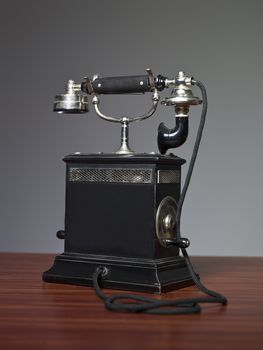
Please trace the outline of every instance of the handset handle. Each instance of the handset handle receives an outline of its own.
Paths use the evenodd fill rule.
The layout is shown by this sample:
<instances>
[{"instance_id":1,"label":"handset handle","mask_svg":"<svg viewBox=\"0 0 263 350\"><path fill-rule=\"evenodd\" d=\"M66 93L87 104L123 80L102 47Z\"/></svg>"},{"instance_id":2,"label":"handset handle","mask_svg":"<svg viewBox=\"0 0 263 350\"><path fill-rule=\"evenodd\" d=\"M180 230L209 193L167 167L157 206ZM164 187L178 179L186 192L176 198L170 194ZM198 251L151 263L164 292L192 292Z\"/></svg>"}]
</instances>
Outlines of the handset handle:
<instances>
[{"instance_id":1,"label":"handset handle","mask_svg":"<svg viewBox=\"0 0 263 350\"><path fill-rule=\"evenodd\" d=\"M141 93L150 92L151 88L149 82L149 75L135 75L133 76L123 76L107 77L97 78L91 82L93 89L96 94L120 94Z\"/></svg>"}]
</instances>

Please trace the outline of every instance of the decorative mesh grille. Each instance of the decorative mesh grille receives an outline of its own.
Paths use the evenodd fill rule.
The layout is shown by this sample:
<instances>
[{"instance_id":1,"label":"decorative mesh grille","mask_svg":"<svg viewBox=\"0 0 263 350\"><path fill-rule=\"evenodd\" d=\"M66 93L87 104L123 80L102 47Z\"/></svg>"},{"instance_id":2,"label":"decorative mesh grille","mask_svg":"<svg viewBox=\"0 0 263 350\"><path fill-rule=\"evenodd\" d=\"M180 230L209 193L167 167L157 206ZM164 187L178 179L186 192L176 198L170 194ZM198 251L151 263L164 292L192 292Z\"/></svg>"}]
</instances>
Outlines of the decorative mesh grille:
<instances>
[{"instance_id":1,"label":"decorative mesh grille","mask_svg":"<svg viewBox=\"0 0 263 350\"><path fill-rule=\"evenodd\" d=\"M80 182L99 182L120 183L152 183L152 169L116 168L70 168L69 177L69 181Z\"/></svg>"},{"instance_id":2,"label":"decorative mesh grille","mask_svg":"<svg viewBox=\"0 0 263 350\"><path fill-rule=\"evenodd\" d=\"M180 171L176 170L158 170L158 183L180 183Z\"/></svg>"}]
</instances>

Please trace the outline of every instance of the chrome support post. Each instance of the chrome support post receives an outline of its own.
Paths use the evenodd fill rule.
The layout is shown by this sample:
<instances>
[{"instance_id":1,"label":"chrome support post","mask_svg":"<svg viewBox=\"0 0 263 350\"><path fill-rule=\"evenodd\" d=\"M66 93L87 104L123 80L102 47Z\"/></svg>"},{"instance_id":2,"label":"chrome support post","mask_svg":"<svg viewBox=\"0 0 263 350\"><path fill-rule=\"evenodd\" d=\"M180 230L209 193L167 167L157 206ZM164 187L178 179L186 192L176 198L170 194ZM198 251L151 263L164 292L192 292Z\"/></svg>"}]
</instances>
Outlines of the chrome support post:
<instances>
[{"instance_id":1,"label":"chrome support post","mask_svg":"<svg viewBox=\"0 0 263 350\"><path fill-rule=\"evenodd\" d=\"M119 154L134 154L135 152L130 148L129 143L129 118L125 117L123 117L121 123L121 145L119 149L114 153Z\"/></svg>"}]
</instances>

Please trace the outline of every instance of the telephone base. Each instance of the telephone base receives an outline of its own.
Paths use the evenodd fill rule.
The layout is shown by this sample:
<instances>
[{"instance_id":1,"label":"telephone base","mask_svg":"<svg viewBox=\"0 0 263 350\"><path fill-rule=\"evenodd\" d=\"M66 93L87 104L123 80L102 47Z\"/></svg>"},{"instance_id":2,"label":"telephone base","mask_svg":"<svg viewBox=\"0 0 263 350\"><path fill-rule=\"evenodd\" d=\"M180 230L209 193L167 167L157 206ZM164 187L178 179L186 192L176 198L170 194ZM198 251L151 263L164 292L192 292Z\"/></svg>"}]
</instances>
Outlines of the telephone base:
<instances>
[{"instance_id":1,"label":"telephone base","mask_svg":"<svg viewBox=\"0 0 263 350\"><path fill-rule=\"evenodd\" d=\"M62 283L78 285L84 285L93 286L92 276L95 270L99 267L103 266L107 268L108 274L102 279L102 287L114 289L118 289L154 293L158 293L167 292L172 290L182 288L194 284L183 257L178 256L151 260L147 259L128 258L124 257L105 256L70 253L64 253L56 257L53 266L47 271L43 273L43 280L47 282Z\"/></svg>"}]
</instances>

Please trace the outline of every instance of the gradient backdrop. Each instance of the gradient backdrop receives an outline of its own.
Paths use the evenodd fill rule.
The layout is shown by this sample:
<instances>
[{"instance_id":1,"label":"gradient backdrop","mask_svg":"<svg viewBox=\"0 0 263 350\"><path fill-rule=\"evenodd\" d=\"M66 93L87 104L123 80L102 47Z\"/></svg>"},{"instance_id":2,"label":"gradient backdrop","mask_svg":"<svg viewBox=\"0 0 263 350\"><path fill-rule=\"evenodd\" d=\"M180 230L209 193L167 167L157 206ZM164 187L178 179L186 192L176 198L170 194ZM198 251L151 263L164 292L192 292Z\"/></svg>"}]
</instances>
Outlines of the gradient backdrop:
<instances>
[{"instance_id":1,"label":"gradient backdrop","mask_svg":"<svg viewBox=\"0 0 263 350\"><path fill-rule=\"evenodd\" d=\"M76 151L87 152L114 151L119 144L120 129L118 125L106 123L98 118L93 111L83 116L60 117L52 112L53 95L64 91L64 84L70 78L79 81L85 76L99 73L103 76L143 74L145 69L149 67L155 72L172 77L181 69L204 82L208 90L209 112L199 156L183 211L182 224L182 233L191 240L190 255L262 255L263 249L262 218L263 128L262 105L263 23L262 19L263 1L221 0L190 0L184 1L168 0L103 0L92 1L73 0L1 0L0 23L1 51L1 105L0 150L1 154L0 207L0 251L40 252L62 252L64 243L55 239L55 232L63 227L64 213L64 187L65 167L61 160L63 156ZM154 118L130 127L131 147L140 152L157 151L156 137L158 124L163 120L168 126L173 127L173 113L171 108L160 106ZM149 108L150 95L127 97L102 97L102 110L119 116L123 113L138 114ZM187 143L174 152L189 160L199 119L201 107L192 107L190 122L190 135Z\"/></svg>"}]
</instances>

